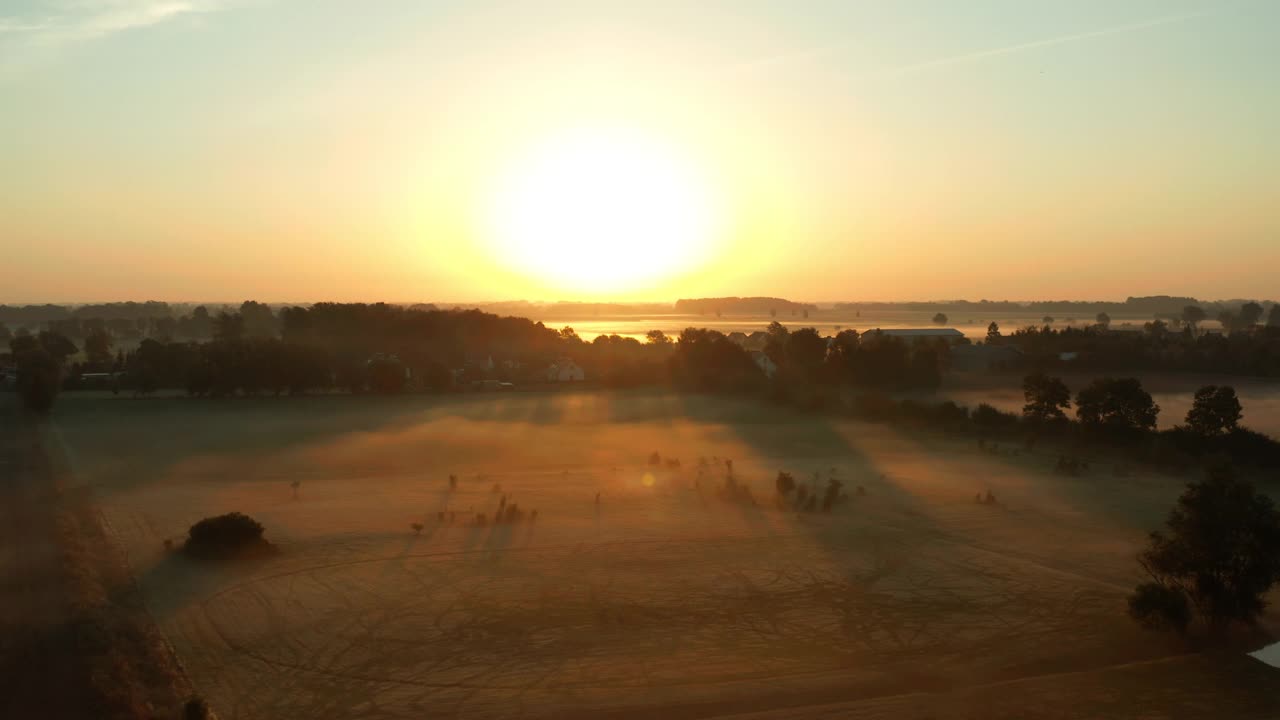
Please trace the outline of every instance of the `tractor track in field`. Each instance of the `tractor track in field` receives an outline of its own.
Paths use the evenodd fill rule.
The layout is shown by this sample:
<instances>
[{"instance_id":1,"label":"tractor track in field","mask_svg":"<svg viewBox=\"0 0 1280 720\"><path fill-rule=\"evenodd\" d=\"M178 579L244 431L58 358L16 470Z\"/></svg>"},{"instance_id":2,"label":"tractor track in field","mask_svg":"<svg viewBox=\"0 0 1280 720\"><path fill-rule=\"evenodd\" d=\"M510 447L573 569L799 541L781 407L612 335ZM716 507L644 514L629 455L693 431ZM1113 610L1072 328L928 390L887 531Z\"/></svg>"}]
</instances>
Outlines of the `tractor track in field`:
<instances>
[{"instance_id":1,"label":"tractor track in field","mask_svg":"<svg viewBox=\"0 0 1280 720\"><path fill-rule=\"evenodd\" d=\"M315 575L330 569L414 559L473 557L494 554L494 549L474 549L410 553L320 564L257 576L219 590L201 601L201 611L227 648L267 666L350 681L439 690L480 692L494 690L524 694L539 688L559 691L621 689L707 685L705 676L685 680L650 677L643 665L632 678L611 680L583 677L571 681L563 677L549 685L547 679L564 673L567 665L585 660L590 666L591 657L575 657L530 669L533 679L505 683L496 678L519 658L508 658L463 677L445 681L401 677L354 668L325 667L320 663L278 657L278 653L265 653L235 639L218 622L211 607L230 594L242 592L267 609L271 604L255 586L281 579ZM599 543L566 543L520 548L506 548L499 552L526 556L562 553L575 558L593 550L648 545L686 546L703 544L721 546L767 541L773 543L810 536L806 533L724 535L700 537L674 537L610 541ZM433 599L412 595L396 599L382 598L376 605L375 618L347 618L343 627L326 627L328 637L338 638L359 625L360 631L347 647L329 648L322 654L327 658L341 658L348 653L361 654L380 631L402 620L415 605L429 603ZM758 635L763 645L785 635L793 639L805 637L804 628L778 626L776 618L770 618L770 603L791 602L805 598L775 591L773 597L738 573L745 589L748 620L738 627L738 633ZM850 625L857 636L879 632L891 638L901 649L937 644L944 639L925 624L912 630L897 628L884 616ZM817 678L839 670L844 663L838 661L819 667L784 669L766 664L722 678L722 682L746 682L810 677ZM930 540L950 542L980 554L1031 563L1058 576L1112 588L1116 587L1097 578L1052 567L1026 557L963 541L944 531L929 532ZM850 588L813 578L814 589L829 601L848 592ZM437 672L460 669L444 655L428 667L414 667L414 674L429 676ZM258 642L296 633L305 628L286 628L281 618L273 617L268 626L278 629L259 636ZM1032 633L1034 619L1017 626L996 615L995 622L1004 633ZM894 663L883 648L853 645L864 660L869 654ZM1074 618L1081 595L1066 597L1064 605L1055 611ZM877 568L868 578L872 582L896 569ZM899 653L898 661L907 661L915 651ZM776 585L783 574L777 573L765 586ZM978 643L967 650L980 652L987 643ZM305 629L327 625L323 617ZM887 528L904 531L913 529L886 523ZM921 603L918 599L902 601L908 607ZM412 640L401 640L404 645L414 645ZM752 601L761 606L752 611ZM852 654L844 661L854 662ZM442 587L436 578L435 589Z\"/></svg>"}]
</instances>

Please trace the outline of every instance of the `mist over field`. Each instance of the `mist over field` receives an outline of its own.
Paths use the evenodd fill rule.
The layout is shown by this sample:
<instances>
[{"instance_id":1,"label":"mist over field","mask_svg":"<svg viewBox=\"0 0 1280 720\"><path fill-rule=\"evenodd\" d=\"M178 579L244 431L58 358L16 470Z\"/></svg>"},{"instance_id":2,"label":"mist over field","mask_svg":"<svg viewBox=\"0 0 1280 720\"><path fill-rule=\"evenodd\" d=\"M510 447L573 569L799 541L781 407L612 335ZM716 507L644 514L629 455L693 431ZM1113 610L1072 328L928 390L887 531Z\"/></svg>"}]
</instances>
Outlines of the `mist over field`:
<instances>
[{"instance_id":1,"label":"mist over field","mask_svg":"<svg viewBox=\"0 0 1280 720\"><path fill-rule=\"evenodd\" d=\"M1237 678L1235 661L1209 669L1124 618L1124 596L1138 575L1130 560L1178 488L1146 473L1101 488L1095 480L1051 474L1049 453L984 453L971 443L869 424L813 417L733 399L638 391L384 399L245 399L207 408L179 398L65 398L55 439L76 482L68 491L92 490L128 559L154 618L209 701L230 717L349 716L425 709L461 716L646 716L658 709L699 716L777 707L784 717L804 714L798 703L842 703L842 712L980 713L1012 717L1068 693L1124 682L1130 703L1173 709ZM162 545L203 516L246 511L266 526L279 554L247 566L208 573L164 552ZM816 491L836 477L852 495L833 515L812 515L775 507L774 476L782 469ZM512 527L492 523L502 502L537 517ZM750 501L725 496L726 460ZM973 502L987 492L999 499L995 506ZM1010 682L997 694L970 690Z\"/></svg>"},{"instance_id":2,"label":"mist over field","mask_svg":"<svg viewBox=\"0 0 1280 720\"><path fill-rule=\"evenodd\" d=\"M0 12L0 720L649 720L1274 720L1280 717L1280 188L1280 2L1241 0L600 2L199 0L7 0Z\"/></svg>"}]
</instances>

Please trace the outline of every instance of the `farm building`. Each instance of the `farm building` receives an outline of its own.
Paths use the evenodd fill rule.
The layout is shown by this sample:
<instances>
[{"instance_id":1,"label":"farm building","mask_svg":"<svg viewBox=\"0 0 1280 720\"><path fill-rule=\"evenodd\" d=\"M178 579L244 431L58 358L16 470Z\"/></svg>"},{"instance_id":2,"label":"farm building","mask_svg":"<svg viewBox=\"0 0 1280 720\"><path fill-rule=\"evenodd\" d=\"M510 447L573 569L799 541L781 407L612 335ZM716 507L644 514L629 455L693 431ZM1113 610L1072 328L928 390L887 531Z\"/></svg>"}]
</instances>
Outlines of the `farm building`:
<instances>
[{"instance_id":1,"label":"farm building","mask_svg":"<svg viewBox=\"0 0 1280 720\"><path fill-rule=\"evenodd\" d=\"M952 328L907 328L905 329L876 329L867 331L864 335L870 333L880 333L887 336L898 337L909 343L918 342L922 340L928 340L943 339L949 342L956 343L964 339L964 334L959 330Z\"/></svg>"},{"instance_id":2,"label":"farm building","mask_svg":"<svg viewBox=\"0 0 1280 720\"><path fill-rule=\"evenodd\" d=\"M583 381L585 378L585 371L571 359L567 358L561 358L547 369L547 380L550 382L568 382Z\"/></svg>"}]
</instances>

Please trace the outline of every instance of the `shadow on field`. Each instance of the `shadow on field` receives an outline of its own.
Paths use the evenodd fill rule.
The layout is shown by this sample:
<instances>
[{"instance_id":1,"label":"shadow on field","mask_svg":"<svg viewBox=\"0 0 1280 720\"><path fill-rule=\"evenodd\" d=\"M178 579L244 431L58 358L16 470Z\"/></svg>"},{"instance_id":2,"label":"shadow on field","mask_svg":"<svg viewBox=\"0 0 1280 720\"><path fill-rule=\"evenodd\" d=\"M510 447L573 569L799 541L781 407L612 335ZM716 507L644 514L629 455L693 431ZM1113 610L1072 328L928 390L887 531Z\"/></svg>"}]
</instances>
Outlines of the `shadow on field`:
<instances>
[{"instance_id":1,"label":"shadow on field","mask_svg":"<svg viewBox=\"0 0 1280 720\"><path fill-rule=\"evenodd\" d=\"M81 457L108 459L88 467L77 463L101 491L108 494L140 487L164 478L177 464L196 458L234 457L241 460L264 459L292 449L323 446L339 438L362 434L394 434L427 422L455 419L479 422L559 424L571 395L558 393L537 394L493 394L378 396L325 395L321 396L231 398L216 400L181 397L140 398L69 394L60 400L56 421L76 459Z\"/></svg>"}]
</instances>

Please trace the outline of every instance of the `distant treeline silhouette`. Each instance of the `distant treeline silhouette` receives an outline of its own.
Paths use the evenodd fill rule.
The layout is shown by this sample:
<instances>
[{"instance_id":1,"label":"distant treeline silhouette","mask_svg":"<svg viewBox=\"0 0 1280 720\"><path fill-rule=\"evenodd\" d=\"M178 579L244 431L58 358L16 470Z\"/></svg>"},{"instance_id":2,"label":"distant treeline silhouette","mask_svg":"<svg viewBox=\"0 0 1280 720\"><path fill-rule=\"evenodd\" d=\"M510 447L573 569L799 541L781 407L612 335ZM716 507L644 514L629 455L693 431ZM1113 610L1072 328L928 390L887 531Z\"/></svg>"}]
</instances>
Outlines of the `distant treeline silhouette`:
<instances>
[{"instance_id":1,"label":"distant treeline silhouette","mask_svg":"<svg viewBox=\"0 0 1280 720\"><path fill-rule=\"evenodd\" d=\"M76 330L72 337L55 330L5 335L20 376L40 377L46 385L56 365L70 388L89 385L145 393L164 388L181 388L194 395L276 394L331 390L370 392L437 391L481 381L544 383L549 365L566 356L584 368L593 384L614 387L667 383L695 390L721 391L796 388L845 384L900 389L937 386L946 345L923 343L909 345L894 337L848 331L828 340L811 328L793 331L772 323L765 351L753 354L718 331L690 328L674 339L654 330L645 342L610 334L586 343L570 328L554 330L524 318L502 317L482 312L406 308L392 305L320 303L310 307L286 307L275 313L266 305L248 300L236 311L211 315L202 307L173 320L173 328L187 328L209 340L182 340L165 337L166 325L153 326L156 336L142 338L132 350L116 349L118 337L111 324L94 318L57 321L52 326Z\"/></svg>"},{"instance_id":2,"label":"distant treeline silhouette","mask_svg":"<svg viewBox=\"0 0 1280 720\"><path fill-rule=\"evenodd\" d=\"M674 305L676 312L692 314L719 314L756 315L784 313L795 314L802 312L816 312L819 308L813 304L796 302L776 297L722 297L718 298L678 299Z\"/></svg>"},{"instance_id":3,"label":"distant treeline silhouette","mask_svg":"<svg viewBox=\"0 0 1280 720\"><path fill-rule=\"evenodd\" d=\"M1117 331L1100 324L1088 327L1068 327L1057 329L1047 326L1025 328L1006 336L989 336L987 343L1011 345L1023 353L1027 365L1034 367L1055 367L1068 364L1081 369L1109 371L1167 370L1275 377L1280 375L1280 310L1272 310L1267 325L1256 325L1258 318L1248 315L1223 315L1221 321L1230 332L1200 333L1193 323L1182 323L1179 330L1159 320L1147 323L1141 330Z\"/></svg>"},{"instance_id":4,"label":"distant treeline silhouette","mask_svg":"<svg viewBox=\"0 0 1280 720\"><path fill-rule=\"evenodd\" d=\"M835 309L845 311L905 311L954 313L958 317L966 313L983 320L993 313L1049 313L1083 320L1094 317L1099 313L1156 318L1179 316L1187 305L1201 306L1214 314L1225 311L1234 312L1252 300L1242 299L1236 300L1202 301L1193 297L1161 296L1128 297L1124 302L1090 301L972 301L964 300L881 302L858 302L836 303Z\"/></svg>"},{"instance_id":5,"label":"distant treeline silhouette","mask_svg":"<svg viewBox=\"0 0 1280 720\"><path fill-rule=\"evenodd\" d=\"M688 328L675 339L653 330L644 343L614 335L585 342L570 328L554 330L529 320L480 312L406 308L392 305L320 303L309 308L289 307L275 313L261 303L245 302L237 312L221 312L208 319L212 339L205 341L142 340L134 350L112 354L111 336L96 329L85 341L85 361L68 363L81 350L68 338L52 330L11 336L6 361L18 366L17 387L29 409L49 410L59 389L92 381L139 393L174 387L196 396L273 395L328 391L385 394L465 388L482 381L544 382L551 362L566 355L588 369L597 385L611 387L664 384L691 390L764 394L770 401L810 411L827 411L868 419L975 433L983 437L1125 447L1152 462L1176 464L1218 454L1265 467L1280 467L1280 443L1239 425L1240 409L1233 389L1213 386L1202 388L1184 425L1156 432L1158 408L1136 378L1102 378L1073 395L1061 380L1037 372L1023 379L1027 405L1019 416L983 404L971 409L956 404L894 399L890 391L936 388L950 346L938 338L909 343L894 335L847 330L826 339L811 327L792 331L775 322L769 325L763 351L751 352L716 330ZM1027 330L1005 338L994 327L988 343L1025 342L1031 359L1050 361L1064 338L1097 343L1088 353L1112 361L1169 367L1192 362L1209 363L1195 368L1221 371L1223 364L1264 374L1274 372L1280 328L1255 326L1221 337L1167 332L1156 325L1130 337L1101 330Z\"/></svg>"}]
</instances>

